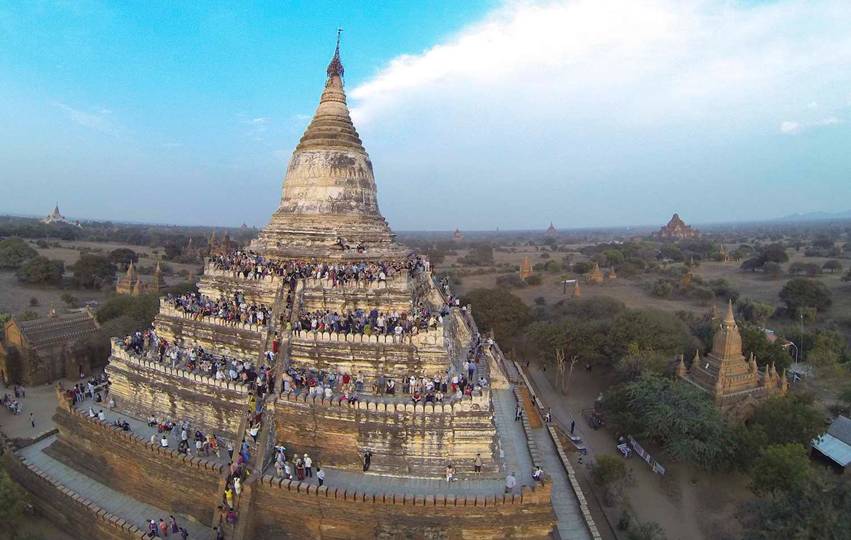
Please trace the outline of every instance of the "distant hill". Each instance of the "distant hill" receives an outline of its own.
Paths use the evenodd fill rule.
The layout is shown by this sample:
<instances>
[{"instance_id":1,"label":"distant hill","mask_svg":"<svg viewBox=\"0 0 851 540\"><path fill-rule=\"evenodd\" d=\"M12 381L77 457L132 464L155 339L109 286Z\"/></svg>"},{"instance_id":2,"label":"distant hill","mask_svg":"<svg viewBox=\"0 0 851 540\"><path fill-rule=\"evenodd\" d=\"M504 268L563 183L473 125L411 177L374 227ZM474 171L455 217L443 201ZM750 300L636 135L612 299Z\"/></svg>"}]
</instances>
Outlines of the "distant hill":
<instances>
[{"instance_id":1,"label":"distant hill","mask_svg":"<svg viewBox=\"0 0 851 540\"><path fill-rule=\"evenodd\" d=\"M816 212L798 213L789 215L771 220L778 222L803 222L812 221L835 220L842 220L851 219L851 210L845 210L847 211L833 212Z\"/></svg>"}]
</instances>

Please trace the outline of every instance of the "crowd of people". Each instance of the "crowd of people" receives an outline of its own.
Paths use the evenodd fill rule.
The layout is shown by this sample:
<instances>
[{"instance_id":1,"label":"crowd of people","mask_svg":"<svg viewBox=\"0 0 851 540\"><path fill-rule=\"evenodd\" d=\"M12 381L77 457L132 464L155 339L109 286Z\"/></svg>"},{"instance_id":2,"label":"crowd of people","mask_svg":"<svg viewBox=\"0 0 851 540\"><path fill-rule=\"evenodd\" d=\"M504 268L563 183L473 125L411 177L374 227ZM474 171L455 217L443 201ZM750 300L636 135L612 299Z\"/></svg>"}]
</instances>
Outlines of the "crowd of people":
<instances>
[{"instance_id":1,"label":"crowd of people","mask_svg":"<svg viewBox=\"0 0 851 540\"><path fill-rule=\"evenodd\" d=\"M328 309L303 312L293 326L293 331L298 332L306 331L369 335L415 335L422 331L436 328L443 322L444 312L433 312L425 306L419 306L413 314L396 311L385 312L374 309L367 311L362 309L350 310L340 313Z\"/></svg>"},{"instance_id":2,"label":"crowd of people","mask_svg":"<svg viewBox=\"0 0 851 540\"><path fill-rule=\"evenodd\" d=\"M2 400L3 404L12 414L17 415L21 414L23 411L22 399L26 397L26 392L23 386L13 385L13 396L5 392Z\"/></svg>"},{"instance_id":3,"label":"crowd of people","mask_svg":"<svg viewBox=\"0 0 851 540\"><path fill-rule=\"evenodd\" d=\"M334 287L347 285L352 283L365 284L385 282L403 274L414 275L430 268L427 258L413 255L404 260L382 261L343 261L336 263L305 260L274 260L248 250L237 250L227 254L211 257L208 262L216 270L232 272L236 276L246 279L261 279L267 276L275 276L290 282L294 286L296 280L310 278L330 280Z\"/></svg>"},{"instance_id":4,"label":"crowd of people","mask_svg":"<svg viewBox=\"0 0 851 540\"><path fill-rule=\"evenodd\" d=\"M484 374L478 374L479 368L475 361L464 361L461 372L453 368L432 376L416 375L397 377L381 374L374 378L369 389L372 394L390 397L398 395L406 396L414 403L441 403L472 396L474 391L480 391L488 386L488 382ZM309 396L341 402L356 403L366 388L366 377L362 371L354 375L347 372L293 366L289 366L284 374L282 391L286 393L293 392L298 395L306 391Z\"/></svg>"},{"instance_id":5,"label":"crowd of people","mask_svg":"<svg viewBox=\"0 0 851 540\"><path fill-rule=\"evenodd\" d=\"M254 362L214 353L199 346L191 347L183 347L158 336L152 328L144 332L138 331L126 337L123 343L124 349L151 360L195 373L209 376L217 380L240 382L256 389L261 395L272 391L274 380L271 367L274 363L274 355L271 351L266 353L267 364L256 366Z\"/></svg>"},{"instance_id":6,"label":"crowd of people","mask_svg":"<svg viewBox=\"0 0 851 540\"><path fill-rule=\"evenodd\" d=\"M176 309L197 319L204 317L215 317L227 323L245 323L262 326L270 323L271 309L263 304L249 303L241 291L236 291L231 298L221 297L217 301L195 292L178 295L167 294L165 301Z\"/></svg>"},{"instance_id":7,"label":"crowd of people","mask_svg":"<svg viewBox=\"0 0 851 540\"><path fill-rule=\"evenodd\" d=\"M147 520L148 538L167 538L170 536L184 540L188 539L189 533L185 528L180 526L174 516L170 515L167 521L162 518L158 520L154 519Z\"/></svg>"}]
</instances>

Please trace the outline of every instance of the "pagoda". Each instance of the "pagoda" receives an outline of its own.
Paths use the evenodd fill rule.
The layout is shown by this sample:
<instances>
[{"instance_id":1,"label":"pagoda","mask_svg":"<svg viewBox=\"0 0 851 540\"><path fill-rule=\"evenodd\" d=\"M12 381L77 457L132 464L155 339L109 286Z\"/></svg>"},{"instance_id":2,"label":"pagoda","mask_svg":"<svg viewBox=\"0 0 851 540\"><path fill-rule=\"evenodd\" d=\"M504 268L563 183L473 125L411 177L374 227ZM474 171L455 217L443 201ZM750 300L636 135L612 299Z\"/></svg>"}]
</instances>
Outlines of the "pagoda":
<instances>
[{"instance_id":1,"label":"pagoda","mask_svg":"<svg viewBox=\"0 0 851 540\"><path fill-rule=\"evenodd\" d=\"M557 525L563 538L591 539L596 530L584 499L559 458L556 433L544 425L514 364L478 332L469 310L455 302L448 287L435 285L428 261L400 245L378 209L372 165L348 114L338 40L318 107L287 168L280 205L254 243L224 254L213 237L217 251L207 258L195 293L161 297L153 328L113 339L107 374L109 407L101 421L89 414L90 401L80 403L60 387L56 434L42 439L22 457L40 471L73 470L88 492L81 497L97 516L98 538L141 538L145 533L137 518L175 515L194 538L216 537L211 527L224 528L228 539L467 538L552 538ZM198 442L215 437L217 451L189 448L182 429ZM541 479L531 477L546 455L552 467ZM68 527L79 536L88 522L81 518ZM551 498L557 481L561 500L555 509ZM110 534L112 524L129 529L126 535ZM515 406L527 411L515 422ZM47 482L63 482L50 472ZM509 475L517 484L505 489ZM128 420L130 433L119 423Z\"/></svg>"},{"instance_id":2,"label":"pagoda","mask_svg":"<svg viewBox=\"0 0 851 540\"><path fill-rule=\"evenodd\" d=\"M556 236L558 233L557 229L555 228L553 223L551 222L550 222L549 226L544 233L548 236Z\"/></svg>"},{"instance_id":3,"label":"pagoda","mask_svg":"<svg viewBox=\"0 0 851 540\"><path fill-rule=\"evenodd\" d=\"M587 283L596 285L604 282L605 277L597 262L594 262L591 271L587 274L586 279Z\"/></svg>"},{"instance_id":4,"label":"pagoda","mask_svg":"<svg viewBox=\"0 0 851 540\"><path fill-rule=\"evenodd\" d=\"M655 237L662 240L680 240L698 237L700 233L695 229L687 225L676 212L672 217L666 225L660 228L660 230L655 233Z\"/></svg>"},{"instance_id":5,"label":"pagoda","mask_svg":"<svg viewBox=\"0 0 851 540\"><path fill-rule=\"evenodd\" d=\"M452 240L457 243L462 242L464 239L464 235L457 226L452 235Z\"/></svg>"},{"instance_id":6,"label":"pagoda","mask_svg":"<svg viewBox=\"0 0 851 540\"><path fill-rule=\"evenodd\" d=\"M320 256L334 258L380 259L407 255L407 249L395 242L395 237L379 210L372 163L352 122L348 108L343 83L344 70L338 48L327 68L327 79L316 112L292 155L286 172L280 204L266 227L252 244L252 249L280 257Z\"/></svg>"},{"instance_id":7,"label":"pagoda","mask_svg":"<svg viewBox=\"0 0 851 540\"><path fill-rule=\"evenodd\" d=\"M745 416L757 401L773 395L784 395L788 388L785 371L779 377L773 363L761 371L752 353L748 359L743 355L741 335L734 317L732 302L729 301L727 311L714 335L711 352L703 358L696 352L690 368L686 368L684 360L681 356L677 368L677 375L682 379L694 385L711 396L718 407L737 416Z\"/></svg>"}]
</instances>

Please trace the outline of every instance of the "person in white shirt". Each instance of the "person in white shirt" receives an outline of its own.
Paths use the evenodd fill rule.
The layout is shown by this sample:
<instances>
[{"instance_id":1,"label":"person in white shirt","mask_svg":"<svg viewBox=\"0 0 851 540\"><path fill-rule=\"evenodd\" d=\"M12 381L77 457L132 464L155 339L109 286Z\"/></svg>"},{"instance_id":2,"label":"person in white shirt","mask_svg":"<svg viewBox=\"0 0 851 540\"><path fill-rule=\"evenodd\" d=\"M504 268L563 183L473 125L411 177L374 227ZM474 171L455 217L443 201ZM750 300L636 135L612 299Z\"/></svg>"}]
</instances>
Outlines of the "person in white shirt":
<instances>
[{"instance_id":1,"label":"person in white shirt","mask_svg":"<svg viewBox=\"0 0 851 540\"><path fill-rule=\"evenodd\" d=\"M318 465L317 467L316 476L318 481L318 485L321 486L324 484L325 475L325 471L323 471Z\"/></svg>"},{"instance_id":2,"label":"person in white shirt","mask_svg":"<svg viewBox=\"0 0 851 540\"><path fill-rule=\"evenodd\" d=\"M161 447L166 448L168 448L169 445L168 440L165 434L163 434L160 441Z\"/></svg>"},{"instance_id":3,"label":"person in white shirt","mask_svg":"<svg viewBox=\"0 0 851 540\"><path fill-rule=\"evenodd\" d=\"M505 494L511 493L516 486L516 479L512 471L507 475L505 483Z\"/></svg>"}]
</instances>

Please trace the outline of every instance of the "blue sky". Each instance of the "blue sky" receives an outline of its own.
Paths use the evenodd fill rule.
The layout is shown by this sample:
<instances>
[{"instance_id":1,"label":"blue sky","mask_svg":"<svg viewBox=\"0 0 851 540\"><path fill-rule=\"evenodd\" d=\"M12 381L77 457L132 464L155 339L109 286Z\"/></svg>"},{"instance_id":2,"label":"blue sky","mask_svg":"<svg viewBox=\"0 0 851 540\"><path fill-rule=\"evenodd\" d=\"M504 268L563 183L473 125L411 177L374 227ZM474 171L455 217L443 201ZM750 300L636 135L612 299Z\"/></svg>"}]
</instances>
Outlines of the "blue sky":
<instances>
[{"instance_id":1,"label":"blue sky","mask_svg":"<svg viewBox=\"0 0 851 540\"><path fill-rule=\"evenodd\" d=\"M0 213L46 214L57 199L64 213L74 217L210 225L265 224L278 202L285 164L316 105L338 25L343 25L343 56L352 113L374 163L383 213L396 229L464 229L568 227L662 223L676 210L690 223L768 218L799 211L851 209L851 4L846 1L583 0L512 2L467 1L463 2L276 2L261 3L87 2L0 2Z\"/></svg>"}]
</instances>

